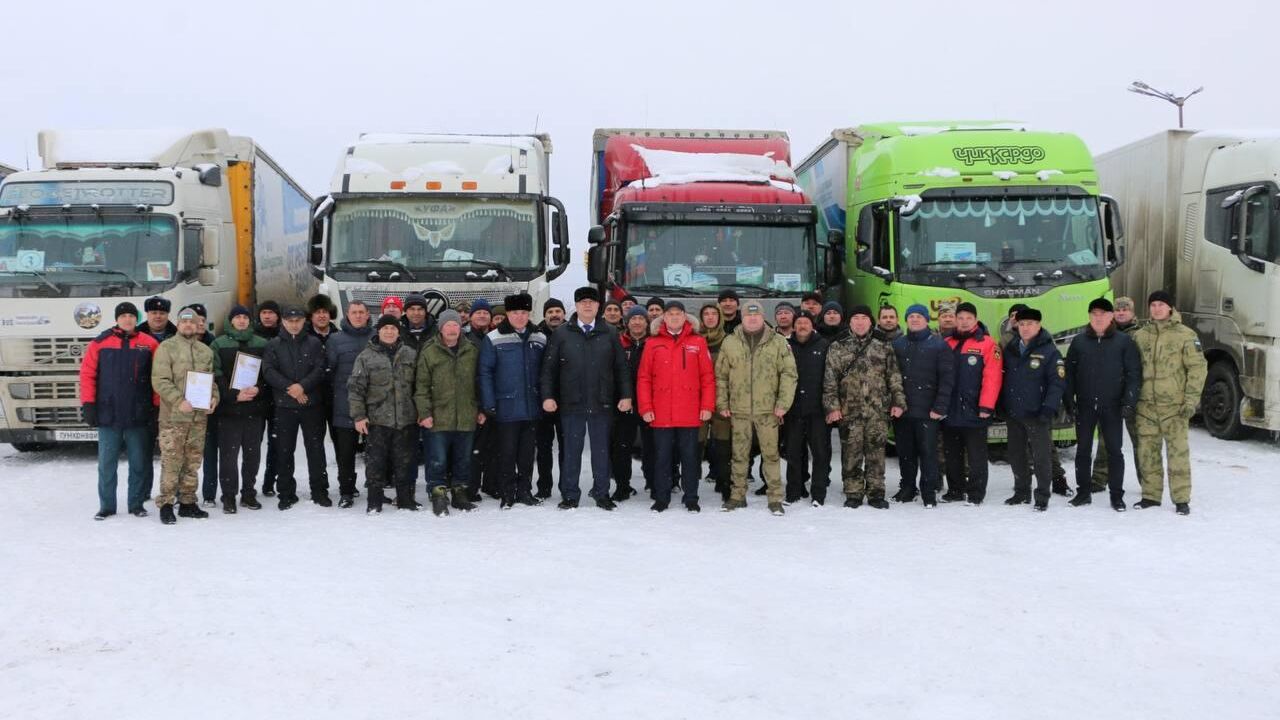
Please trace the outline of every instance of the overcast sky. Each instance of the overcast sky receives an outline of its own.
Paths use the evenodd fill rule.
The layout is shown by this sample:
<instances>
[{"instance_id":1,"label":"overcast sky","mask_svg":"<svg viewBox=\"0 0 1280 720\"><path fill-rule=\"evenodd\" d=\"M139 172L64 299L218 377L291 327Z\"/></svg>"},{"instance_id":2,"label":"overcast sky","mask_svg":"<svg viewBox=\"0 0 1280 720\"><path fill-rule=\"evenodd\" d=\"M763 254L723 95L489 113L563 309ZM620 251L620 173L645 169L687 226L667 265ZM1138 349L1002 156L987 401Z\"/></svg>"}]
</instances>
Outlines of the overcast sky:
<instances>
[{"instance_id":1,"label":"overcast sky","mask_svg":"<svg viewBox=\"0 0 1280 720\"><path fill-rule=\"evenodd\" d=\"M1280 127L1275 44L1280 35L1280 2L1248 1L1212 4L1181 2L950 2L866 3L666 0L621 3L409 2L294 3L265 0L87 2L66 0L57 4L5 3L6 56L0 66L0 163L36 167L35 134L41 128L222 127L257 139L312 195L324 193L341 150L361 131L530 132L536 126L553 137L551 191L569 207L575 264L565 283L577 282L585 236L591 133L594 127L692 127L780 129L790 133L796 162L837 128L882 120L1019 119L1037 128L1076 131L1096 153L1176 124L1173 106L1124 92L1134 78L1181 93L1203 84L1207 90L1188 105L1188 127Z\"/></svg>"}]
</instances>

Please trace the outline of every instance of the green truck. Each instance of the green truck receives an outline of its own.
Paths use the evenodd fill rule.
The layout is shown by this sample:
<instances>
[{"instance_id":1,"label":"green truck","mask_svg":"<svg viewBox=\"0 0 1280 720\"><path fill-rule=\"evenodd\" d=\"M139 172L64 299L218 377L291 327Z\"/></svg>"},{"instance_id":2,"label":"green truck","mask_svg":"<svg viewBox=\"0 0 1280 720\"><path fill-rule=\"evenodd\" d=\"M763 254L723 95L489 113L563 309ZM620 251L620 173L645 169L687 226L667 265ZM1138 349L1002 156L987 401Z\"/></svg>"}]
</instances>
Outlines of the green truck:
<instances>
[{"instance_id":1,"label":"green truck","mask_svg":"<svg viewBox=\"0 0 1280 720\"><path fill-rule=\"evenodd\" d=\"M819 228L831 243L843 249L841 282L827 293L849 305L894 306L901 312L915 302L929 306L934 319L942 303L969 301L978 308L979 318L996 334L1013 304L1022 302L1043 312L1044 324L1062 349L1087 325L1087 305L1093 298L1111 295L1109 276L1122 262L1124 253L1118 208L1112 199L1100 195L1097 175L1088 149L1078 137L1067 133L1033 132L1009 122L876 123L837 131L798 166L798 182L819 208ZM1055 440L1073 440L1070 427L1055 430ZM1003 440L1003 427L992 428L992 440Z\"/></svg>"}]
</instances>

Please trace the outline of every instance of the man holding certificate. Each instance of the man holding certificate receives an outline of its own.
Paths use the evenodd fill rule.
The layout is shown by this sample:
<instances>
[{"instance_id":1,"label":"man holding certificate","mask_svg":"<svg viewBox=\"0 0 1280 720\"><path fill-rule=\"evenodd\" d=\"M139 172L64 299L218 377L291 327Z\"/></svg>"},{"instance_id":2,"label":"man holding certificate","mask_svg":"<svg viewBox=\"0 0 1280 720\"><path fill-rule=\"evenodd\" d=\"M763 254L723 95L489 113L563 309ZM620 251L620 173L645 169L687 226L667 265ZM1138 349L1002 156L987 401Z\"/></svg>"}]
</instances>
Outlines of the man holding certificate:
<instances>
[{"instance_id":1,"label":"man holding certificate","mask_svg":"<svg viewBox=\"0 0 1280 720\"><path fill-rule=\"evenodd\" d=\"M219 479L224 513L231 514L237 511L237 492L242 506L255 510L261 508L255 487L260 463L263 432L272 396L261 371L262 358L268 342L254 332L249 309L238 304L228 313L229 328L213 342L215 380L221 397L227 399L219 405L216 415L218 422Z\"/></svg>"},{"instance_id":2,"label":"man holding certificate","mask_svg":"<svg viewBox=\"0 0 1280 720\"><path fill-rule=\"evenodd\" d=\"M152 387L160 399L159 432L162 470L159 495L155 499L163 524L174 524L176 520L173 505L176 499L179 504L178 517L207 518L208 513L199 508L197 496L198 476L202 461L208 418L217 406L219 394L213 379L213 351L201 342L198 332L198 315L192 308L184 308L178 314L177 335L160 344L152 364Z\"/></svg>"}]
</instances>

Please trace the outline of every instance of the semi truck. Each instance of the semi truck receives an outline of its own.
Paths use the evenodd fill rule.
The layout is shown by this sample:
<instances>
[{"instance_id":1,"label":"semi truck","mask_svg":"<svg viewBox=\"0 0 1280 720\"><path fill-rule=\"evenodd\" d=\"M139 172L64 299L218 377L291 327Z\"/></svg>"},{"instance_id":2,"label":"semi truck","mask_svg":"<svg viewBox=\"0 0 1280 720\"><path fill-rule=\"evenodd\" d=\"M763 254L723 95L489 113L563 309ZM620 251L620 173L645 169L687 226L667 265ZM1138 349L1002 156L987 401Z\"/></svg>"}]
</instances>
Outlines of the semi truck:
<instances>
[{"instance_id":1,"label":"semi truck","mask_svg":"<svg viewBox=\"0 0 1280 720\"><path fill-rule=\"evenodd\" d=\"M1244 438L1252 429L1280 431L1280 234L1280 131L1168 130L1097 156L1096 161L1103 190L1119 199L1123 206L1131 261L1111 278L1117 293L1132 296L1142 309L1151 290L1164 289L1173 294L1183 322L1197 331L1210 367L1199 410L1205 426L1216 438Z\"/></svg>"},{"instance_id":2,"label":"semi truck","mask_svg":"<svg viewBox=\"0 0 1280 720\"><path fill-rule=\"evenodd\" d=\"M304 301L316 288L308 262L307 228L310 198L251 138L231 135L223 128L190 132L39 132L38 141L42 169L12 173L0 185L0 440L24 452L63 442L96 441L98 433L82 421L77 373L88 342L113 325L112 309L126 299L141 308L146 297L161 294L176 308L199 302L208 309L211 328L220 329L233 304L253 305L259 298L287 303Z\"/></svg>"},{"instance_id":3,"label":"semi truck","mask_svg":"<svg viewBox=\"0 0 1280 720\"><path fill-rule=\"evenodd\" d=\"M364 133L342 152L328 192L313 203L310 227L312 256L321 290L344 312L349 300L364 301L376 318L384 297L422 293L433 316L457 302L483 298L498 303L503 296L523 291L533 295L536 313L550 296L550 283L567 269L569 258L567 214L561 202L549 194L549 161L552 145L549 135L493 135Z\"/></svg>"},{"instance_id":4,"label":"semi truck","mask_svg":"<svg viewBox=\"0 0 1280 720\"><path fill-rule=\"evenodd\" d=\"M588 235L588 280L616 298L633 293L642 303L647 295L684 299L686 306L715 301L720 291L731 288L745 298L759 298L772 318L773 307L786 299L796 305L804 293L821 287L825 273L836 269L831 250L816 237L816 209L794 180L788 135L780 131L689 129L597 129L594 134L590 213L594 223Z\"/></svg>"},{"instance_id":5,"label":"semi truck","mask_svg":"<svg viewBox=\"0 0 1280 720\"><path fill-rule=\"evenodd\" d=\"M0 178L2 178L17 171L17 168L11 167L0 163Z\"/></svg>"},{"instance_id":6,"label":"semi truck","mask_svg":"<svg viewBox=\"0 0 1280 720\"><path fill-rule=\"evenodd\" d=\"M842 298L846 304L893 305L901 312L916 302L930 307L933 320L943 303L973 302L987 327L995 334L1014 303L1023 303L1042 311L1046 327L1062 350L1087 324L1087 305L1092 299L1111 295L1109 277L1124 260L1118 209L1112 199L1101 196L1093 161L1084 143L1072 134L1030 131L1012 121L952 122L881 123L836 130L798 166L799 183L819 205L818 229L844 248ZM1074 438L1071 429L1061 417L1054 438L1064 442ZM1004 440L1004 427L996 426L989 435L995 442Z\"/></svg>"}]
</instances>

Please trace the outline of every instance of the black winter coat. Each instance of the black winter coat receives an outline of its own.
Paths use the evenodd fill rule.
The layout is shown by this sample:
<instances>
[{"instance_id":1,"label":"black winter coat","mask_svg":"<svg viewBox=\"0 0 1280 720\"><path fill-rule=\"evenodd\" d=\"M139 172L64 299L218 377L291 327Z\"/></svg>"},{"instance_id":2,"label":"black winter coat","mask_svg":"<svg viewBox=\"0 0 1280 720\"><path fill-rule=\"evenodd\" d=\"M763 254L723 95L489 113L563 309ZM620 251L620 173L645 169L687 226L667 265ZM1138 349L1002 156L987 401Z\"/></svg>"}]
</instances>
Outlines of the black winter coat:
<instances>
[{"instance_id":1,"label":"black winter coat","mask_svg":"<svg viewBox=\"0 0 1280 720\"><path fill-rule=\"evenodd\" d=\"M541 370L541 399L555 399L560 413L567 413L612 410L621 399L634 397L634 383L616 330L601 318L596 318L589 335L578 325L576 312L570 320L556 330L549 340L543 356Z\"/></svg>"},{"instance_id":2,"label":"black winter coat","mask_svg":"<svg viewBox=\"0 0 1280 720\"><path fill-rule=\"evenodd\" d=\"M1065 388L1065 363L1057 349L1049 332L1042 329L1037 337L1033 339L1024 354L1020 346L1020 339L1016 338L1006 344L1003 357L1004 376L1001 391L1001 410L1006 417L1051 419L1057 413Z\"/></svg>"},{"instance_id":3,"label":"black winter coat","mask_svg":"<svg viewBox=\"0 0 1280 720\"><path fill-rule=\"evenodd\" d=\"M1071 412L1081 406L1102 410L1136 409L1142 378L1141 354L1131 337L1112 326L1099 337L1090 326L1073 339L1068 349L1066 360L1066 392L1064 401Z\"/></svg>"},{"instance_id":4,"label":"black winter coat","mask_svg":"<svg viewBox=\"0 0 1280 720\"><path fill-rule=\"evenodd\" d=\"M356 358L364 348L368 346L374 333L373 328L367 324L361 328L344 327L338 332L331 335L329 341L325 346L326 356L327 381L332 389L331 412L330 420L334 427L352 429L355 425L350 415L348 382L352 372Z\"/></svg>"},{"instance_id":5,"label":"black winter coat","mask_svg":"<svg viewBox=\"0 0 1280 720\"><path fill-rule=\"evenodd\" d=\"M955 379L954 366L954 354L945 341L928 330L910 331L898 338L892 343L903 379L903 388L908 402L904 416L909 418L928 419L931 411L943 416L948 413Z\"/></svg>"},{"instance_id":6,"label":"black winter coat","mask_svg":"<svg viewBox=\"0 0 1280 720\"><path fill-rule=\"evenodd\" d=\"M321 409L325 407L323 393L326 363L322 344L317 338L304 331L295 337L282 331L277 338L270 341L264 354L263 371L272 389L277 409ZM301 405L288 394L287 389L295 383L300 384L307 396L308 405Z\"/></svg>"},{"instance_id":7,"label":"black winter coat","mask_svg":"<svg viewBox=\"0 0 1280 720\"><path fill-rule=\"evenodd\" d=\"M825 414L822 399L826 359L831 342L814 331L807 342L801 343L795 334L788 341L796 363L798 379L793 403L788 411L788 416L799 417Z\"/></svg>"}]
</instances>

